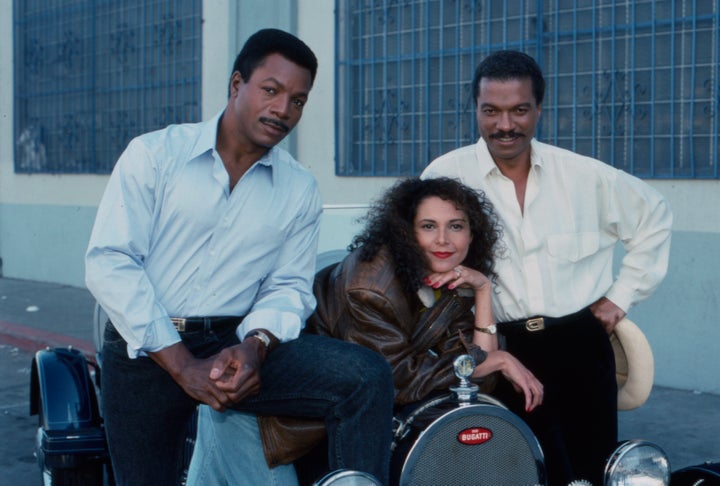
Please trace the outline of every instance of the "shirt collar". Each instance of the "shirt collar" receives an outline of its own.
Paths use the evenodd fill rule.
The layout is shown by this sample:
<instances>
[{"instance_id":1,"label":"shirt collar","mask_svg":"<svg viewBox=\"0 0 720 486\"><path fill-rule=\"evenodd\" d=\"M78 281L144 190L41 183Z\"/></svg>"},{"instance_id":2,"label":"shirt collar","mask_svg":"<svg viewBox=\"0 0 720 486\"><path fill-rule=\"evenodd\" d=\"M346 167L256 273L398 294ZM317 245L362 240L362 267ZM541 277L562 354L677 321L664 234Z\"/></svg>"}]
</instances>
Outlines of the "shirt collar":
<instances>
[{"instance_id":1,"label":"shirt collar","mask_svg":"<svg viewBox=\"0 0 720 486\"><path fill-rule=\"evenodd\" d=\"M426 308L431 308L437 300L439 294L436 293L436 289L423 285L417 290L417 294L419 299ZM459 287L455 289L455 290L458 295L462 297L470 297L474 296L473 290L467 288Z\"/></svg>"},{"instance_id":2,"label":"shirt collar","mask_svg":"<svg viewBox=\"0 0 720 486\"><path fill-rule=\"evenodd\" d=\"M207 121L202 123L201 131L191 152L191 158L194 158L214 149L216 144L218 127L219 121L225 110L221 110L214 117Z\"/></svg>"},{"instance_id":3,"label":"shirt collar","mask_svg":"<svg viewBox=\"0 0 720 486\"><path fill-rule=\"evenodd\" d=\"M435 296L432 288L422 285L417 291L418 297L424 306L428 309L432 307L435 301Z\"/></svg>"},{"instance_id":4,"label":"shirt collar","mask_svg":"<svg viewBox=\"0 0 720 486\"><path fill-rule=\"evenodd\" d=\"M220 120L224 112L224 108L208 121L202 123L200 134L191 153L191 158L197 157L208 152L216 149L217 133ZM272 171L273 163L278 157L278 146L273 146L264 156L255 163L268 167L273 175L273 183L275 183L275 172Z\"/></svg>"},{"instance_id":5,"label":"shirt collar","mask_svg":"<svg viewBox=\"0 0 720 486\"><path fill-rule=\"evenodd\" d=\"M489 151L486 142L481 136L476 145L476 152L479 168L478 175L482 178L486 178L491 172L500 173Z\"/></svg>"},{"instance_id":6,"label":"shirt collar","mask_svg":"<svg viewBox=\"0 0 720 486\"><path fill-rule=\"evenodd\" d=\"M540 144L534 137L531 141L531 168L536 170L543 167L543 162L539 148L540 148Z\"/></svg>"},{"instance_id":7,"label":"shirt collar","mask_svg":"<svg viewBox=\"0 0 720 486\"><path fill-rule=\"evenodd\" d=\"M479 162L479 174L483 179L492 173L501 174L501 173L490 153L486 143L481 136L476 145L476 151L477 159ZM539 150L539 143L534 137L531 141L531 169L536 170L543 166Z\"/></svg>"}]
</instances>

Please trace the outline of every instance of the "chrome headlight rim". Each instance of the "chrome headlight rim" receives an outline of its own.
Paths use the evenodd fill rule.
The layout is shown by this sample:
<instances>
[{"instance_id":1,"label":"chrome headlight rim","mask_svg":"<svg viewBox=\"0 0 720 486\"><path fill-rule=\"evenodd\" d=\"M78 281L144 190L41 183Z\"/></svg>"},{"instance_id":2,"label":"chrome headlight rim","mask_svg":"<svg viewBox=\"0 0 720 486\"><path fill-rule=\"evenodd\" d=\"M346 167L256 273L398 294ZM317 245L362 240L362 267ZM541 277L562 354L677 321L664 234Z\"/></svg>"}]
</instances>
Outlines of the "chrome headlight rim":
<instances>
[{"instance_id":1,"label":"chrome headlight rim","mask_svg":"<svg viewBox=\"0 0 720 486\"><path fill-rule=\"evenodd\" d=\"M650 454L659 466L657 472L662 478L662 484L669 485L670 471L669 461L667 455L661 447L654 443L646 440L638 439L623 441L615 450L607 460L604 475L604 486L613 486L619 484L618 478L622 474L621 469L625 459L632 453L641 448L647 448Z\"/></svg>"},{"instance_id":2,"label":"chrome headlight rim","mask_svg":"<svg viewBox=\"0 0 720 486\"><path fill-rule=\"evenodd\" d=\"M371 474L355 470L345 469L339 469L330 472L317 481L313 483L313 486L382 486L382 484Z\"/></svg>"}]
</instances>

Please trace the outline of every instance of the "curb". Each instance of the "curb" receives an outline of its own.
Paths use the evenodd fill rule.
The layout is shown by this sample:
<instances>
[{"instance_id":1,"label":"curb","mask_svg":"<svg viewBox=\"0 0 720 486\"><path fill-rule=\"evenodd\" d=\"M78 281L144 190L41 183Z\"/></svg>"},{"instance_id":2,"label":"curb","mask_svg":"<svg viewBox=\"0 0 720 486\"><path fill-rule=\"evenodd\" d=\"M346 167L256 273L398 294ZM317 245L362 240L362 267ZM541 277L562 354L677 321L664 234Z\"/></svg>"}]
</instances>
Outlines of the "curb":
<instances>
[{"instance_id":1,"label":"curb","mask_svg":"<svg viewBox=\"0 0 720 486\"><path fill-rule=\"evenodd\" d=\"M71 347L77 349L84 354L88 361L95 362L95 354L94 345L86 340L11 323L4 321L0 321L0 343L3 344L16 347L27 352L34 353L42 349L60 347Z\"/></svg>"}]
</instances>

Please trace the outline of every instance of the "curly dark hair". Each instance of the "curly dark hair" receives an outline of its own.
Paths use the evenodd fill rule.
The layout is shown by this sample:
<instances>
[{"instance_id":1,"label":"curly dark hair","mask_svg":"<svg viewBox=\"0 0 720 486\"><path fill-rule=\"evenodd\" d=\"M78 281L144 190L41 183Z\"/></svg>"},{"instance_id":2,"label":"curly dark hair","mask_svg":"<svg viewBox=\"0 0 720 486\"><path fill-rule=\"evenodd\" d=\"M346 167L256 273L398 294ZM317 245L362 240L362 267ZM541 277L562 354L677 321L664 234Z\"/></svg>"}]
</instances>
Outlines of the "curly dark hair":
<instances>
[{"instance_id":1,"label":"curly dark hair","mask_svg":"<svg viewBox=\"0 0 720 486\"><path fill-rule=\"evenodd\" d=\"M374 258L380 248L386 247L396 264L396 273L402 284L408 291L416 291L421 285L422 278L426 275L427 267L424 255L417 242L414 227L414 221L419 204L426 198L435 196L453 203L467 215L472 237L468 254L463 264L469 267L480 271L491 279L495 276L493 254L500 237L501 231L494 209L483 193L472 189L453 179L443 177L424 180L413 178L401 180L386 191L380 199L373 203L367 215L363 218L365 225L363 232L354 237L348 249L360 251L360 260L368 261Z\"/></svg>"}]
</instances>

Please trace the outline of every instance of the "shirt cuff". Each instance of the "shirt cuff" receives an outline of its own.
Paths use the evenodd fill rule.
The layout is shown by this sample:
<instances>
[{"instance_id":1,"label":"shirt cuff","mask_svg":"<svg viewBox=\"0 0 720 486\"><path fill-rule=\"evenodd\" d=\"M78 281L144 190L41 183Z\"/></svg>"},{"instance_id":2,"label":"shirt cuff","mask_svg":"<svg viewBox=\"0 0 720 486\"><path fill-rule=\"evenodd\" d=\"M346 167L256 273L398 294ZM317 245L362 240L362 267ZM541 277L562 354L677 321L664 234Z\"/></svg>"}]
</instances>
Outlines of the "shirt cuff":
<instances>
[{"instance_id":1,"label":"shirt cuff","mask_svg":"<svg viewBox=\"0 0 720 486\"><path fill-rule=\"evenodd\" d=\"M175 328L169 318L162 318L153 321L146 326L144 335L142 337L142 343L138 346L128 340L128 355L131 359L140 356L147 356L146 352L156 352L173 345L181 341L180 335Z\"/></svg>"},{"instance_id":2,"label":"shirt cuff","mask_svg":"<svg viewBox=\"0 0 720 486\"><path fill-rule=\"evenodd\" d=\"M253 329L264 329L272 333L281 342L285 342L290 341L298 337L302 328L302 322L300 318L297 314L290 312L286 312L268 309L262 309L252 312L245 317L236 331L238 338L242 341L245 335Z\"/></svg>"},{"instance_id":3,"label":"shirt cuff","mask_svg":"<svg viewBox=\"0 0 720 486\"><path fill-rule=\"evenodd\" d=\"M633 297L636 293L630 288L625 286L621 283L616 281L604 296L616 305L626 313L627 313L632 306L635 300Z\"/></svg>"}]
</instances>

